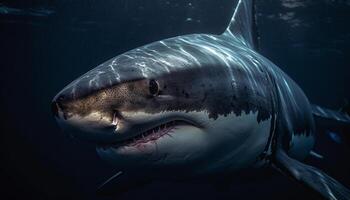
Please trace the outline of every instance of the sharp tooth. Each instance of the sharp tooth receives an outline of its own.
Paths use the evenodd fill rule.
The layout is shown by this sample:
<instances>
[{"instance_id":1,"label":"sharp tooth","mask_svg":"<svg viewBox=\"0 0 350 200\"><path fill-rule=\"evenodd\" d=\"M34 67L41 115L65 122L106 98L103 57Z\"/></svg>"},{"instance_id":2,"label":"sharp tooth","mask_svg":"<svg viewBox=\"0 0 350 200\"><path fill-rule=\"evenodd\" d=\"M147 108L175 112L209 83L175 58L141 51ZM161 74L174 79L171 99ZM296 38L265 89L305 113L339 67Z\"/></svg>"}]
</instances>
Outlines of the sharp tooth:
<instances>
[{"instance_id":1,"label":"sharp tooth","mask_svg":"<svg viewBox=\"0 0 350 200\"><path fill-rule=\"evenodd\" d=\"M116 116L116 113L114 113L113 120L112 124L115 125L119 124L118 123L118 120Z\"/></svg>"}]
</instances>

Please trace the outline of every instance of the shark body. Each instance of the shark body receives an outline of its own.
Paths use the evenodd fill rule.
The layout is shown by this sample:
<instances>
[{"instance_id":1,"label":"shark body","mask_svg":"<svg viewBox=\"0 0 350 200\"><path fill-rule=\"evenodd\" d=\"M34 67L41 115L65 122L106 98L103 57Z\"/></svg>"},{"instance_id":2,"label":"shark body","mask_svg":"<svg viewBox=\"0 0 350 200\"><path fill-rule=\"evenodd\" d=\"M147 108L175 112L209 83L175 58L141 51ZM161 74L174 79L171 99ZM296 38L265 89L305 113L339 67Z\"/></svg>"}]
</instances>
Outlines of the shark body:
<instances>
[{"instance_id":1,"label":"shark body","mask_svg":"<svg viewBox=\"0 0 350 200\"><path fill-rule=\"evenodd\" d=\"M193 177L229 173L252 167L271 166L301 182L327 199L350 198L348 190L343 186L322 172L299 162L309 155L314 144L315 127L314 116L315 111L299 86L272 62L257 52L254 31L254 2L250 0L239 0L231 21L225 32L221 35L205 34L195 34L176 37L155 42L132 50L113 58L88 72L64 88L53 100L53 111L59 124L69 129L75 137L95 143L99 155L105 160L112 163L122 171L104 184L117 188L115 181L120 181L120 185L132 186L122 174L126 174L130 177L139 177L137 172L140 168L148 173L148 178L164 178ZM349 116L337 114L338 120L349 121Z\"/></svg>"}]
</instances>

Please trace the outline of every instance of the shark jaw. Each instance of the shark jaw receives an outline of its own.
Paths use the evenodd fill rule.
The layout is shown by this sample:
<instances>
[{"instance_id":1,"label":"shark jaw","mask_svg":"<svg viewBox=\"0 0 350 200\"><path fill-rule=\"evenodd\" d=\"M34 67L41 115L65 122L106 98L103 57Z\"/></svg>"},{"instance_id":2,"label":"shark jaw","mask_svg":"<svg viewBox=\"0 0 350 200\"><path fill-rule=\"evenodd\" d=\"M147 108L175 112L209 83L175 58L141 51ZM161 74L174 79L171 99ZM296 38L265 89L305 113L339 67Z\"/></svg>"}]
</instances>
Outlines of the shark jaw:
<instances>
[{"instance_id":1,"label":"shark jaw","mask_svg":"<svg viewBox=\"0 0 350 200\"><path fill-rule=\"evenodd\" d=\"M119 112L109 116L102 112L96 111L84 116L72 115L68 118L64 118L61 112L58 113L57 121L60 126L75 137L95 144L100 149L108 149L110 148L122 151L126 153L129 151L132 153L143 153L146 151L155 151L157 146L164 143L169 143L168 140L175 140L178 134L186 133L186 135L191 135L190 133L196 132L196 134L202 132L205 128L203 125L204 119L202 115L194 114L196 115L180 112L165 112L149 114L142 112L123 112L122 117Z\"/></svg>"},{"instance_id":2,"label":"shark jaw","mask_svg":"<svg viewBox=\"0 0 350 200\"><path fill-rule=\"evenodd\" d=\"M171 135L175 133L174 132L181 127L186 126L191 126L188 122L180 120L176 120L165 123L145 131L144 131L133 137L129 139L117 142L111 146L115 147L113 148L123 147L125 146L130 147L143 148L145 145L150 144L155 144L160 138L165 137L174 137Z\"/></svg>"},{"instance_id":3,"label":"shark jaw","mask_svg":"<svg viewBox=\"0 0 350 200\"><path fill-rule=\"evenodd\" d=\"M153 129L147 130L131 138L115 143L97 146L97 152L102 159L114 165L123 170L136 170L140 168L147 169L169 170L173 169L194 175L198 175L218 172L225 169L236 170L252 164L261 164L256 162L259 156L263 151L266 144L270 129L271 118L261 122L257 121L257 113L252 112L248 113L243 113L238 116L233 113L227 116L220 116L217 120L209 119L207 113L203 112L194 112L186 113L193 119L197 119L198 123L197 126L180 120L158 125Z\"/></svg>"},{"instance_id":4,"label":"shark jaw","mask_svg":"<svg viewBox=\"0 0 350 200\"><path fill-rule=\"evenodd\" d=\"M110 152L113 152L125 158L130 161L134 159L134 158L141 162L154 160L161 159L160 156L166 154L177 154L188 153L196 149L196 146L200 146L205 143L201 143L198 141L204 141L203 135L204 131L199 128L185 123L179 122L174 121L169 123L174 125L169 125L165 129L165 125L161 125L161 127L155 127L159 130L151 130L142 133L130 139L111 144L97 146L97 151L102 158L106 155L103 154ZM124 163L127 164L128 160ZM193 141L197 141L194 144Z\"/></svg>"},{"instance_id":5,"label":"shark jaw","mask_svg":"<svg viewBox=\"0 0 350 200\"><path fill-rule=\"evenodd\" d=\"M198 112L190 114L178 112L165 112L157 114L149 114L141 112L125 112L123 115L123 119L119 119L113 118L112 123L115 124L115 128L114 133L119 137L117 140L100 144L97 145L97 151L100 153L104 151L111 150L119 154L128 156L139 155L146 155L151 156L158 153L163 149L170 150L182 146L187 143L190 143L200 138L205 132L205 124L204 126L205 119L203 114Z\"/></svg>"}]
</instances>

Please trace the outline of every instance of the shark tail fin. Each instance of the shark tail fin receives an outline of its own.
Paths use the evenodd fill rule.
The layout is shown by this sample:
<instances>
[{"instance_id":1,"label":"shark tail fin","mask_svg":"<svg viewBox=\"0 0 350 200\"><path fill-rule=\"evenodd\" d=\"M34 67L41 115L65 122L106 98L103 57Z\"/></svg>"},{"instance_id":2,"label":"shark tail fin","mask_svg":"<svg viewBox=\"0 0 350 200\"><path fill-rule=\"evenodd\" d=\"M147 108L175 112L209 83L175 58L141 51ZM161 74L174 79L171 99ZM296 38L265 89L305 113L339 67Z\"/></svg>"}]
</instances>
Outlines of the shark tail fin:
<instances>
[{"instance_id":1,"label":"shark tail fin","mask_svg":"<svg viewBox=\"0 0 350 200\"><path fill-rule=\"evenodd\" d=\"M243 43L251 48L258 50L259 46L259 36L257 27L256 8L255 0L238 0L234 13L228 26L226 30L224 31L223 35L226 35L230 37L234 37Z\"/></svg>"},{"instance_id":2,"label":"shark tail fin","mask_svg":"<svg viewBox=\"0 0 350 200\"><path fill-rule=\"evenodd\" d=\"M332 200L350 200L350 191L346 187L320 170L316 168L302 163L287 156L284 151L280 150L276 152L276 157L274 163L274 167L276 168L285 175L307 187L315 192L325 199Z\"/></svg>"}]
</instances>

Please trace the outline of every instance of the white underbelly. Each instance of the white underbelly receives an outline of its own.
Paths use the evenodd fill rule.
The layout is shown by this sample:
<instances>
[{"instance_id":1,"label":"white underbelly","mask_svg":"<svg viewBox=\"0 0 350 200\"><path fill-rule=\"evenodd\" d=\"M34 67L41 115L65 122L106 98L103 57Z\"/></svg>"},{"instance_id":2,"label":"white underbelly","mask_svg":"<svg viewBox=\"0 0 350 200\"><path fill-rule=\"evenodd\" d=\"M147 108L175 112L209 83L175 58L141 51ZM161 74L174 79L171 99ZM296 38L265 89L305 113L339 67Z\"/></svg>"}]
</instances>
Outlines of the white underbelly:
<instances>
[{"instance_id":1,"label":"white underbelly","mask_svg":"<svg viewBox=\"0 0 350 200\"><path fill-rule=\"evenodd\" d=\"M206 168L202 170L207 172L234 171L259 164L259 157L266 147L270 133L271 118L258 122L257 118L258 114L257 112L251 112L247 114L243 113L240 115L231 114L225 117L223 115L214 121L208 137L212 144L217 146L210 149L217 149L208 155L211 161Z\"/></svg>"}]
</instances>

